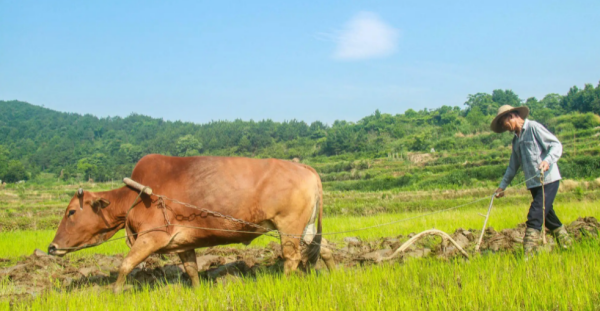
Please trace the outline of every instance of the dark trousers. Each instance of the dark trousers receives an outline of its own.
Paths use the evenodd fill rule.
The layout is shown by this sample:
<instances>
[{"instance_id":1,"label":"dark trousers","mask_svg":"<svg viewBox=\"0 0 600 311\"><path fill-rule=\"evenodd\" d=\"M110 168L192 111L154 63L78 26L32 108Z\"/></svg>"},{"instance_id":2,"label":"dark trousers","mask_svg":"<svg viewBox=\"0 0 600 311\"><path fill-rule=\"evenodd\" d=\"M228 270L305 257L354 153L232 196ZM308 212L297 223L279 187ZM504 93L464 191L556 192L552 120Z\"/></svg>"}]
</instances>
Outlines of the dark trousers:
<instances>
[{"instance_id":1,"label":"dark trousers","mask_svg":"<svg viewBox=\"0 0 600 311\"><path fill-rule=\"evenodd\" d=\"M543 211L543 195L542 186L529 189L532 195L533 201L531 204L527 218L526 224L528 228L533 228L538 230L542 230L543 217L542 219ZM559 187L559 181L557 181L544 185L545 203L545 209L546 217L545 224L548 229L553 230L558 228L562 225L553 208L553 203Z\"/></svg>"}]
</instances>

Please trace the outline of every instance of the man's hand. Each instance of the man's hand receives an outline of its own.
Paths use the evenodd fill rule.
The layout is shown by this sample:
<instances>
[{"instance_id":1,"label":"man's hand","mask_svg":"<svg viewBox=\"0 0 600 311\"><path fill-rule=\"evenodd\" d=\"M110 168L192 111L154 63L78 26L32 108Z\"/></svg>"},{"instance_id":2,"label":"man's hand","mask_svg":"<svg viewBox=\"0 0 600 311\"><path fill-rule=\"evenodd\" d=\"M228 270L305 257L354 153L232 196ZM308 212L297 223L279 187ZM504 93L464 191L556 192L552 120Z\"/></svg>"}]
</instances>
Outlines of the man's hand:
<instances>
[{"instance_id":1,"label":"man's hand","mask_svg":"<svg viewBox=\"0 0 600 311\"><path fill-rule=\"evenodd\" d=\"M496 198L500 198L504 197L504 189L500 188L498 188L495 192L495 196Z\"/></svg>"},{"instance_id":2,"label":"man's hand","mask_svg":"<svg viewBox=\"0 0 600 311\"><path fill-rule=\"evenodd\" d=\"M549 163L546 161L542 161L540 164L539 169L543 172L547 171L549 168Z\"/></svg>"}]
</instances>

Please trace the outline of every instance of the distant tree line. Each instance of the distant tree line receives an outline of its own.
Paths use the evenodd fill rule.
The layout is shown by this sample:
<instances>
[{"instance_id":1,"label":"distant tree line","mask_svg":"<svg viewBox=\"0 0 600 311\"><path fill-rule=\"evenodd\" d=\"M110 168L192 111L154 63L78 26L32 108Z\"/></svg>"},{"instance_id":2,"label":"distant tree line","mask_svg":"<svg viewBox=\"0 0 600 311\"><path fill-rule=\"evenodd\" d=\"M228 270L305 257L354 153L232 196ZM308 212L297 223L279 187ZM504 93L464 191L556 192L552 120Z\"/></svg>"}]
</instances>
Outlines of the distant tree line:
<instances>
[{"instance_id":1,"label":"distant tree line","mask_svg":"<svg viewBox=\"0 0 600 311\"><path fill-rule=\"evenodd\" d=\"M390 115L379 111L356 122L336 121L330 125L317 121L310 124L296 120L277 122L271 120L255 121L214 121L204 124L164 120L136 114L124 118L118 117L99 118L94 116L59 112L18 101L0 101L0 180L10 182L32 178L41 172L54 173L57 178L104 181L128 176L136 162L143 156L150 153L181 156L216 155L285 158L283 159L325 157L354 153L359 158L385 157L391 153L414 151L444 150L448 151L469 148L490 148L508 144L511 138L507 135L469 135L489 131L489 123L501 105L528 106L532 112L530 118L540 121L557 133L599 126L600 102L600 86L586 84L583 89L572 87L566 95L549 94L540 100L533 97L523 100L510 90L495 90L491 93L470 94L462 107L443 106L437 109L408 110L403 114Z\"/></svg>"}]
</instances>

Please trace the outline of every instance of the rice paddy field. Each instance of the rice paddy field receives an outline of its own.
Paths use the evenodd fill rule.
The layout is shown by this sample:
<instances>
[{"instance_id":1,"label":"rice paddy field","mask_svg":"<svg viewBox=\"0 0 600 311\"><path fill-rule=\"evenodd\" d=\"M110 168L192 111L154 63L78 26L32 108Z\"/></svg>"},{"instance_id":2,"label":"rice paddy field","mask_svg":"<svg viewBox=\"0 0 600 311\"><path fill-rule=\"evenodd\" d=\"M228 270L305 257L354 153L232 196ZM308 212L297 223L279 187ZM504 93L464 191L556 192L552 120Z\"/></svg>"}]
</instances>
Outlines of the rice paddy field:
<instances>
[{"instance_id":1,"label":"rice paddy field","mask_svg":"<svg viewBox=\"0 0 600 311\"><path fill-rule=\"evenodd\" d=\"M259 268L250 273L227 273L211 278L211 273L232 264L211 264L201 275L201 287L192 289L184 274L178 274L177 279L149 282L136 277L129 278L132 289L118 295L111 293L116 271L84 273L80 272L108 259L120 258L129 251L122 239L70 254L58 263L48 259L35 259L34 249L45 250L52 239L57 225L68 202L77 187L73 185L7 187L0 192L0 309L15 310L52 310L56 309L107 310L160 310L164 309L221 310L393 310L400 309L423 310L452 310L461 309L484 310L547 310L600 309L600 240L593 230L579 236L573 249L563 251L556 247L542 251L531 260L524 261L520 245L493 249L485 243L481 253L475 252L472 245L465 247L472 257L468 260L458 256L445 256L440 249L440 238L425 239L414 251L431 250L418 256L404 256L392 261L376 262L361 259L365 254L355 254L351 259L343 254L352 250L348 241L359 240L366 253L387 250L382 241L394 240L404 241L414 233L433 228L452 234L464 229L478 237L493 189L483 188L430 191L326 191L325 198L324 232L339 262L335 271L328 271L321 267L315 271L285 277L278 268ZM576 223L579 217L600 215L600 190L573 181L565 183L556 200L555 209L565 224ZM521 229L527 213L530 198L527 190L516 188L508 191L506 198L496 200L488 225L494 233ZM238 245L222 246L224 252L259 252L269 248L274 238L260 237L248 246ZM87 190L98 191L118 187L116 183L83 185ZM336 234L332 233L374 226L368 230ZM215 250L197 250L198 256L219 252ZM21 282L15 274L15 267L22 267ZM494 238L487 232L486 242ZM72 273L65 279L60 273ZM163 258L163 264L174 262ZM271 267L281 266L276 261Z\"/></svg>"}]
</instances>

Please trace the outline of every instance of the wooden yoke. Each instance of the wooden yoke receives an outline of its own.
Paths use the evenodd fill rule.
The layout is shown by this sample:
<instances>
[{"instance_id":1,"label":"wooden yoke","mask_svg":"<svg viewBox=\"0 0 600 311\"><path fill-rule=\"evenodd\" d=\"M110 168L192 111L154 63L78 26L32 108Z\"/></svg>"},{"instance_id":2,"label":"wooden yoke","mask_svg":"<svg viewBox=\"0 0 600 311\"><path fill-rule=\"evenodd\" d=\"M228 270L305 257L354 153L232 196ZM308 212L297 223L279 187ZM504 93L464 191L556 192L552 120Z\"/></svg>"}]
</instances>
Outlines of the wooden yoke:
<instances>
[{"instance_id":1,"label":"wooden yoke","mask_svg":"<svg viewBox=\"0 0 600 311\"><path fill-rule=\"evenodd\" d=\"M151 188L143 185L129 178L125 177L124 179L123 177L123 182L128 186L133 188L150 196L153 192Z\"/></svg>"}]
</instances>

